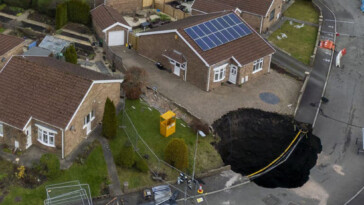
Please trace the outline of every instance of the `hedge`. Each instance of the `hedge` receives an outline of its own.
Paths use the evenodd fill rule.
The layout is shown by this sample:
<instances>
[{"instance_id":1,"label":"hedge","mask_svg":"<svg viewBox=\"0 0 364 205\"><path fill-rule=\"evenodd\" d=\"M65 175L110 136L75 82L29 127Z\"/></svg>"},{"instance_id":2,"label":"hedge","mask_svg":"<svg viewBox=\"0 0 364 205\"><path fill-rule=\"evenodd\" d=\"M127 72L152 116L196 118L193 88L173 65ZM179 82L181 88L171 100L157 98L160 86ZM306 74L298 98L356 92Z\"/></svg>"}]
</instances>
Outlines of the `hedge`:
<instances>
[{"instance_id":1,"label":"hedge","mask_svg":"<svg viewBox=\"0 0 364 205\"><path fill-rule=\"evenodd\" d=\"M31 4L31 1L33 0L2 0L3 3L5 3L10 6L20 7L26 9L30 8Z\"/></svg>"},{"instance_id":2,"label":"hedge","mask_svg":"<svg viewBox=\"0 0 364 205\"><path fill-rule=\"evenodd\" d=\"M188 148L183 139L178 138L174 138L168 143L165 152L165 158L166 162L179 169L183 171L185 171L187 169L188 165Z\"/></svg>"},{"instance_id":3,"label":"hedge","mask_svg":"<svg viewBox=\"0 0 364 205\"><path fill-rule=\"evenodd\" d=\"M65 4L60 4L57 6L56 13L56 29L60 29L61 28L66 24L67 24L68 20L67 9L67 4L63 3Z\"/></svg>"},{"instance_id":4,"label":"hedge","mask_svg":"<svg viewBox=\"0 0 364 205\"><path fill-rule=\"evenodd\" d=\"M66 62L73 63L73 64L77 64L77 57L78 59L77 55L76 50L74 45L70 45L66 50L64 54Z\"/></svg>"},{"instance_id":5,"label":"hedge","mask_svg":"<svg viewBox=\"0 0 364 205\"><path fill-rule=\"evenodd\" d=\"M118 156L117 155L116 164L118 165L125 168L132 168L135 163L135 159L133 147L129 144L131 143L126 143L121 150Z\"/></svg>"},{"instance_id":6,"label":"hedge","mask_svg":"<svg viewBox=\"0 0 364 205\"><path fill-rule=\"evenodd\" d=\"M90 6L86 3L79 0L71 0L67 2L68 16L69 21L82 24L89 25L90 21Z\"/></svg>"},{"instance_id":7,"label":"hedge","mask_svg":"<svg viewBox=\"0 0 364 205\"><path fill-rule=\"evenodd\" d=\"M43 154L40 160L41 167L42 165L45 169L45 173L44 173L48 178L53 179L60 175L60 171L61 173L60 166L60 162L58 158L55 154Z\"/></svg>"},{"instance_id":8,"label":"hedge","mask_svg":"<svg viewBox=\"0 0 364 205\"><path fill-rule=\"evenodd\" d=\"M104 113L102 121L102 132L103 136L109 139L110 139L116 136L117 128L117 124L116 109L114 104L108 97L105 103L104 112Z\"/></svg>"}]
</instances>

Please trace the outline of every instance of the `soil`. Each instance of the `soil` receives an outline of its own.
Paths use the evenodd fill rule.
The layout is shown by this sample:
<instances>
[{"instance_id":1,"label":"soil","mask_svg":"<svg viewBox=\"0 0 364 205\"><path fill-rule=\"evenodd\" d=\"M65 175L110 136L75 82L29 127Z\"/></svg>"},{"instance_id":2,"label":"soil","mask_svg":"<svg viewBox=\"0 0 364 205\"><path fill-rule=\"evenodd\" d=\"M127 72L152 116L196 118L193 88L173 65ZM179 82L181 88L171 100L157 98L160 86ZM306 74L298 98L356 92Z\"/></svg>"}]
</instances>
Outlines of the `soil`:
<instances>
[{"instance_id":1,"label":"soil","mask_svg":"<svg viewBox=\"0 0 364 205\"><path fill-rule=\"evenodd\" d=\"M7 6L2 10L1 11L1 12L11 15L12 15L16 16L17 14L23 12L20 10L24 10L19 8L19 11L17 11L13 9L12 9L8 6ZM15 6L14 8L16 8Z\"/></svg>"},{"instance_id":2,"label":"soil","mask_svg":"<svg viewBox=\"0 0 364 205\"><path fill-rule=\"evenodd\" d=\"M61 35L69 37L76 39L82 40L87 42L91 42L90 41L88 38L81 36L75 35L67 32L62 31L61 34Z\"/></svg>"},{"instance_id":3,"label":"soil","mask_svg":"<svg viewBox=\"0 0 364 205\"><path fill-rule=\"evenodd\" d=\"M263 111L254 109L238 109L240 110L230 112L218 120L214 122L213 127L216 133L220 136L221 140L216 146L225 164L230 164L233 171L240 173L243 175L248 175L263 168L279 156L288 146L295 137L297 133L294 129L295 122L292 117ZM317 155L322 149L320 139L313 135L310 131L307 138L303 138L287 161L266 174L254 179L255 184L265 187L272 188L280 187L289 188L299 187L308 181L310 170L316 163L317 159Z\"/></svg>"},{"instance_id":4,"label":"soil","mask_svg":"<svg viewBox=\"0 0 364 205\"><path fill-rule=\"evenodd\" d=\"M26 28L30 28L35 31L42 33L46 31L46 28L36 25L24 22L24 21L21 22L22 26L20 27Z\"/></svg>"},{"instance_id":5,"label":"soil","mask_svg":"<svg viewBox=\"0 0 364 205\"><path fill-rule=\"evenodd\" d=\"M35 11L36 12L34 12L30 14L29 13L28 19L43 23L50 25L55 25L55 20L52 18L48 16Z\"/></svg>"},{"instance_id":6,"label":"soil","mask_svg":"<svg viewBox=\"0 0 364 205\"><path fill-rule=\"evenodd\" d=\"M80 24L72 23L68 23L68 24L64 26L64 28L69 30L83 34L92 34L92 32L90 28L84 25Z\"/></svg>"},{"instance_id":7,"label":"soil","mask_svg":"<svg viewBox=\"0 0 364 205\"><path fill-rule=\"evenodd\" d=\"M0 16L0 22L5 23L9 23L12 19L13 21L13 19L2 16Z\"/></svg>"}]
</instances>

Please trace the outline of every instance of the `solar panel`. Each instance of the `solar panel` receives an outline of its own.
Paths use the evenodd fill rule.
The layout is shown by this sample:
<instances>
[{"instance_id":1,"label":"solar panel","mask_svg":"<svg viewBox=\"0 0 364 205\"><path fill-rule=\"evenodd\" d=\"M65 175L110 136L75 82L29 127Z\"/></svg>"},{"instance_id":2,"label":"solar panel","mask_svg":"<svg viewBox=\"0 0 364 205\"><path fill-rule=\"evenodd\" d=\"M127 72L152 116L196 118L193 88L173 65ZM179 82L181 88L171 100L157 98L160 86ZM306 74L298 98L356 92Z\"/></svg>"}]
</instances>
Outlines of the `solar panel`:
<instances>
[{"instance_id":1,"label":"solar panel","mask_svg":"<svg viewBox=\"0 0 364 205\"><path fill-rule=\"evenodd\" d=\"M225 15L211 20L191 27L185 29L185 31L196 43L200 48L204 51L211 49L229 42L245 36L251 34L252 32L242 20L234 14L232 13Z\"/></svg>"}]
</instances>

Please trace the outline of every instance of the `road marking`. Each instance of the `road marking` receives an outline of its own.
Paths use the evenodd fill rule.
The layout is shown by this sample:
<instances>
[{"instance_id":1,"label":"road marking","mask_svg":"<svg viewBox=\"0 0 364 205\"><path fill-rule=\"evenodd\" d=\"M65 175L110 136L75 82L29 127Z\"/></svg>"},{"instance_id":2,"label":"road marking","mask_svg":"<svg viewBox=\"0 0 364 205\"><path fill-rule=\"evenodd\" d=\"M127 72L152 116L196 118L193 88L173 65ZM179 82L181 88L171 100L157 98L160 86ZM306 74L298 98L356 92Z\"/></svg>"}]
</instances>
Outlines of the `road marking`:
<instances>
[{"instance_id":1,"label":"road marking","mask_svg":"<svg viewBox=\"0 0 364 205\"><path fill-rule=\"evenodd\" d=\"M356 22L350 21L340 20L336 20L336 22L342 23L346 23L353 24ZM335 22L335 20L329 19L325 19L325 21L330 21Z\"/></svg>"}]
</instances>

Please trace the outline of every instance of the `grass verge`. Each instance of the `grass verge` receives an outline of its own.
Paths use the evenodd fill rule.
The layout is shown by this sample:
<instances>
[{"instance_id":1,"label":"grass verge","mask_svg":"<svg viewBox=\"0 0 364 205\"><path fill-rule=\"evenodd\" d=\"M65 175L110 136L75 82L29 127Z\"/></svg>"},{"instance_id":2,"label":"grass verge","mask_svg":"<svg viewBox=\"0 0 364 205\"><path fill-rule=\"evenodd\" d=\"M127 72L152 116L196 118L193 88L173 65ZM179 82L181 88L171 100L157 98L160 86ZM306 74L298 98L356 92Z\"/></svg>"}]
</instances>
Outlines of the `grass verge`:
<instances>
[{"instance_id":1,"label":"grass verge","mask_svg":"<svg viewBox=\"0 0 364 205\"><path fill-rule=\"evenodd\" d=\"M313 23L318 24L319 12L316 10L311 1L301 0L296 0L294 4L291 6L284 12L284 16L293 18L304 21Z\"/></svg>"},{"instance_id":2,"label":"grass verge","mask_svg":"<svg viewBox=\"0 0 364 205\"><path fill-rule=\"evenodd\" d=\"M280 29L276 30L273 34L269 36L268 40L275 45L285 51L291 54L293 57L307 65L310 63L310 57L313 53L313 51L315 46L318 28L316 27L305 25L301 28L295 28L301 24L292 23L292 26L289 21L286 21L281 27ZM282 38L282 34L286 34L287 38ZM278 37L281 38L279 41Z\"/></svg>"}]
</instances>

